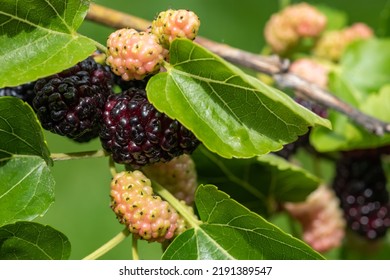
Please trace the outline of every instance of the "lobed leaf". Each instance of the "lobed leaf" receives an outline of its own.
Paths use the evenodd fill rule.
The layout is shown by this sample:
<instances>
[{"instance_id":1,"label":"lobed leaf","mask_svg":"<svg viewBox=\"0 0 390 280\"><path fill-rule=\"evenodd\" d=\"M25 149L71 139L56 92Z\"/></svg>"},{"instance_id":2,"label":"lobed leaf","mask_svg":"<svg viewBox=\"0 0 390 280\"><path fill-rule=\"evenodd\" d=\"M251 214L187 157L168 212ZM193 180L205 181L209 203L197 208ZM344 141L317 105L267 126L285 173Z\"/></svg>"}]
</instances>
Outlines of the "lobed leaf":
<instances>
[{"instance_id":1,"label":"lobed leaf","mask_svg":"<svg viewBox=\"0 0 390 280\"><path fill-rule=\"evenodd\" d=\"M44 160L36 156L19 156L6 160L0 161L0 226L22 220L31 220L45 213L54 201L54 187L55 183L52 175Z\"/></svg>"},{"instance_id":2,"label":"lobed leaf","mask_svg":"<svg viewBox=\"0 0 390 280\"><path fill-rule=\"evenodd\" d=\"M200 185L196 193L196 204L200 217L203 222L201 225L191 229L178 236L171 244L163 254L163 259L200 259L204 260L241 259L247 260L254 259L278 259L282 260L291 259L324 259L321 255L314 251L307 245L301 241L287 234L258 215L250 211L229 197L227 194L220 191L214 186L210 185Z\"/></svg>"},{"instance_id":3,"label":"lobed leaf","mask_svg":"<svg viewBox=\"0 0 390 280\"><path fill-rule=\"evenodd\" d=\"M170 65L166 65L167 72L161 73L152 77L147 86L148 97L157 109L165 113L170 117L178 120L193 132L208 149L226 158L238 157L245 158L263 154L280 149L282 145L296 140L298 135L302 135L308 131L308 127L318 125L329 127L329 122L321 118L297 104L285 94L273 88L268 86L200 46L188 40L178 39L172 43L170 50Z\"/></svg>"},{"instance_id":4,"label":"lobed leaf","mask_svg":"<svg viewBox=\"0 0 390 280\"><path fill-rule=\"evenodd\" d=\"M5 260L65 260L69 258L71 250L71 246L69 240L65 235L49 226L31 222L18 222L14 224L10 224L0 227L0 259Z\"/></svg>"},{"instance_id":5,"label":"lobed leaf","mask_svg":"<svg viewBox=\"0 0 390 280\"><path fill-rule=\"evenodd\" d=\"M88 10L90 1L86 0L30 0L26 3L18 0L2 0L0 7L0 65L0 88L7 86L14 86L38 79L61 71L74 65L88 56L95 50L95 44L93 40L76 33L77 29L81 24Z\"/></svg>"}]
</instances>

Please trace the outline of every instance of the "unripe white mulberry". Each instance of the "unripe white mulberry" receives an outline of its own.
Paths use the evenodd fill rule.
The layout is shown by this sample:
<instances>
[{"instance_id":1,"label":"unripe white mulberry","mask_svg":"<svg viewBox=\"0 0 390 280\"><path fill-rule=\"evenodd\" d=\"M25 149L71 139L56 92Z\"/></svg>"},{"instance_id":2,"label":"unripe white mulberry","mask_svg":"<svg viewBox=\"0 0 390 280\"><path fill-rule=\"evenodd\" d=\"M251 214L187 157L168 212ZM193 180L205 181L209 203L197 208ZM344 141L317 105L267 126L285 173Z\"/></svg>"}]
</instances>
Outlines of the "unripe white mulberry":
<instances>
[{"instance_id":1,"label":"unripe white mulberry","mask_svg":"<svg viewBox=\"0 0 390 280\"><path fill-rule=\"evenodd\" d=\"M291 64L289 69L291 73L293 73L302 78L323 88L327 88L328 81L328 77L329 69L325 65L318 62L312 59L308 58L301 58L296 60Z\"/></svg>"},{"instance_id":2,"label":"unripe white mulberry","mask_svg":"<svg viewBox=\"0 0 390 280\"><path fill-rule=\"evenodd\" d=\"M363 23L356 23L342 30L334 30L325 32L318 41L313 51L316 56L333 61L338 62L348 45L355 41L360 40L364 40L374 37L373 32L371 28Z\"/></svg>"},{"instance_id":3,"label":"unripe white mulberry","mask_svg":"<svg viewBox=\"0 0 390 280\"><path fill-rule=\"evenodd\" d=\"M327 21L326 17L314 7L306 3L298 3L300 4L291 5L279 12L272 15L270 19L266 24L264 31L264 34L266 41L273 51L278 54L284 54L290 49L297 45L302 38L314 38L319 37L323 30L325 29Z\"/></svg>"},{"instance_id":4,"label":"unripe white mulberry","mask_svg":"<svg viewBox=\"0 0 390 280\"><path fill-rule=\"evenodd\" d=\"M316 250L320 252L325 252L329 250L340 246L345 234L345 223L341 209L339 207L339 202L333 191L329 188L323 185L309 195L305 202L299 203L285 203L285 209L302 224L303 230L303 240L305 241Z\"/></svg>"},{"instance_id":5,"label":"unripe white mulberry","mask_svg":"<svg viewBox=\"0 0 390 280\"><path fill-rule=\"evenodd\" d=\"M158 38L153 34L145 32L139 32L133 29L123 28L111 33L107 41L107 57L106 62L115 74L122 77L122 79L126 81L135 79L140 81L148 75L157 73L164 59L163 47L158 42Z\"/></svg>"},{"instance_id":6,"label":"unripe white mulberry","mask_svg":"<svg viewBox=\"0 0 390 280\"><path fill-rule=\"evenodd\" d=\"M128 227L129 231L139 238L151 241L163 242L167 240L171 239L182 232L186 229L186 222L178 213L167 201L163 201L160 196L155 195L151 186L151 181L140 171L132 172L120 172L114 177L111 183L111 208L116 214L120 223L124 224Z\"/></svg>"},{"instance_id":7,"label":"unripe white mulberry","mask_svg":"<svg viewBox=\"0 0 390 280\"><path fill-rule=\"evenodd\" d=\"M188 205L192 205L194 200L194 196L197 185L197 175L194 163L190 155L184 153L183 155L176 157L170 161L165 163L161 162L157 163L144 167L144 172L151 178L156 181L163 186L175 196L179 200L185 201Z\"/></svg>"},{"instance_id":8,"label":"unripe white mulberry","mask_svg":"<svg viewBox=\"0 0 390 280\"><path fill-rule=\"evenodd\" d=\"M192 40L197 36L199 29L200 25L200 21L198 17L194 12L187 10L179 9L181 10L175 10L169 9L169 10L161 12L152 23L150 31L154 34L159 38L159 42L167 49L169 49L170 43L176 38L186 38Z\"/></svg>"}]
</instances>

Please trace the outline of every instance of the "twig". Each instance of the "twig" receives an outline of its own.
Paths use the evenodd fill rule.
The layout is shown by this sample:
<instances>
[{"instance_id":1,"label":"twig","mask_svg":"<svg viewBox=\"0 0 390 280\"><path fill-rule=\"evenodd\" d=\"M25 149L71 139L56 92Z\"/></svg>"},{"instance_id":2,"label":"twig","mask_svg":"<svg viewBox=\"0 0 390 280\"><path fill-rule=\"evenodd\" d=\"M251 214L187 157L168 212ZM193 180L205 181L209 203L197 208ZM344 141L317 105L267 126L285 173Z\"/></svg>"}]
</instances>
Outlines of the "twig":
<instances>
[{"instance_id":1,"label":"twig","mask_svg":"<svg viewBox=\"0 0 390 280\"><path fill-rule=\"evenodd\" d=\"M51 159L52 157L53 161L59 161L77 159L83 159L94 158L105 157L109 155L103 150L98 150L96 151L74 152L70 153L52 153L51 155Z\"/></svg>"},{"instance_id":2,"label":"twig","mask_svg":"<svg viewBox=\"0 0 390 280\"><path fill-rule=\"evenodd\" d=\"M342 113L347 116L356 123L360 125L370 132L371 132L377 135L382 135L387 132L390 132L390 124L377 119L371 116L365 114L348 104L344 102L329 92L312 83L309 82L291 73L286 73L282 74L278 74L272 75L280 87L287 87L295 90L302 94L307 98L326 107L332 108Z\"/></svg>"},{"instance_id":3,"label":"twig","mask_svg":"<svg viewBox=\"0 0 390 280\"><path fill-rule=\"evenodd\" d=\"M314 84L308 82L288 72L289 60L284 60L277 56L263 56L252 53L223 44L201 37L197 37L196 42L228 61L241 66L272 76L279 87L291 88L299 92L306 98L328 108L332 108L349 117L350 119L370 132L380 136L386 133L390 132L390 124L379 120L371 116L367 115L336 97L327 91L320 88ZM86 19L115 28L122 28L127 27L139 30L145 30L150 26L150 22L134 16L117 11L95 4L91 3Z\"/></svg>"}]
</instances>

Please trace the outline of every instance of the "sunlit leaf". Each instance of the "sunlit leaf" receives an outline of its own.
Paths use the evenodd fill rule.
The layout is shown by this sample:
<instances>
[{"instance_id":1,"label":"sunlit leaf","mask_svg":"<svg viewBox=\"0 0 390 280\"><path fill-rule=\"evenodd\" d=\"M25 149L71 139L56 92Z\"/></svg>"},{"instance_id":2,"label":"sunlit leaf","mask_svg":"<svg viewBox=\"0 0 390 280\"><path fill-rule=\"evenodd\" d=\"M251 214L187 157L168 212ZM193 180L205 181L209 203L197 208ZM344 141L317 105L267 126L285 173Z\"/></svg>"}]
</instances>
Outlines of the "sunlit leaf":
<instances>
[{"instance_id":1,"label":"sunlit leaf","mask_svg":"<svg viewBox=\"0 0 390 280\"><path fill-rule=\"evenodd\" d=\"M297 104L285 94L246 74L236 67L228 63L202 47L188 40L178 39L172 43L170 50L170 65L166 65L167 72L161 73L152 77L148 84L147 89L148 98L158 109L172 118L177 119L194 133L208 149L226 158L237 157L250 157L263 154L282 148L283 144L296 140L298 136L307 132L309 126L321 125L329 127L329 122L321 118Z\"/></svg>"},{"instance_id":2,"label":"sunlit leaf","mask_svg":"<svg viewBox=\"0 0 390 280\"><path fill-rule=\"evenodd\" d=\"M230 198L227 194L220 191L214 186L210 185L200 185L196 194L196 204L200 217L203 222L201 225L187 231L177 237L164 253L163 259L216 259L220 260L225 259L242 259L246 260L253 259L323 259L323 257L301 241L287 234L258 215L249 210Z\"/></svg>"},{"instance_id":3,"label":"sunlit leaf","mask_svg":"<svg viewBox=\"0 0 390 280\"><path fill-rule=\"evenodd\" d=\"M72 66L85 58L93 52L95 48L93 40L76 33L88 10L90 1L84 0L31 0L27 1L11 0L2 0L0 7L0 88L7 86L14 86L38 79L61 71Z\"/></svg>"}]
</instances>

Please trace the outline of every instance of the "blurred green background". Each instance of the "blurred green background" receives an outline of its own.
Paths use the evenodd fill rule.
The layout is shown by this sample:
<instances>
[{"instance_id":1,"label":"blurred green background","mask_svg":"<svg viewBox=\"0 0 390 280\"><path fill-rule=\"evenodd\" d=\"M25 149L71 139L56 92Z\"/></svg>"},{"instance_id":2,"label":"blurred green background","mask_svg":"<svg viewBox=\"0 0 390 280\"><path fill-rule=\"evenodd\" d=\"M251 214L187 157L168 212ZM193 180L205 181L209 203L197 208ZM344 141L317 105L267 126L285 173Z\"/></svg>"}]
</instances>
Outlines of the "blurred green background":
<instances>
[{"instance_id":1,"label":"blurred green background","mask_svg":"<svg viewBox=\"0 0 390 280\"><path fill-rule=\"evenodd\" d=\"M44 217L35 220L39 223L48 224L64 233L69 238L72 245L71 259L81 259L109 240L122 230L123 226L119 224L109 206L109 185L111 178L108 168L108 160L104 158L56 162L52 170L56 180L56 201ZM201 20L201 26L199 35L249 51L259 53L264 45L263 28L270 15L278 10L279 1L259 0L201 0L195 1L181 0L174 1L154 0L150 1L118 0L96 0L95 3L103 5L150 20L161 11L169 8L178 9L190 9L197 13ZM347 1L331 0L333 1L306 1L315 4L325 4L343 11L348 15L349 23L360 21L367 23L374 28L378 35L388 35L388 16L390 5L388 0L377 0L368 2L365 0ZM59 153L96 150L101 148L99 140L95 140L87 144L79 144L50 133L46 133L48 145L52 153ZM79 32L104 44L107 37L113 30L85 20ZM105 259L131 259L131 238L127 238L124 242L103 257ZM153 244L142 241L139 245L140 259L159 259L162 251L159 244Z\"/></svg>"}]
</instances>

